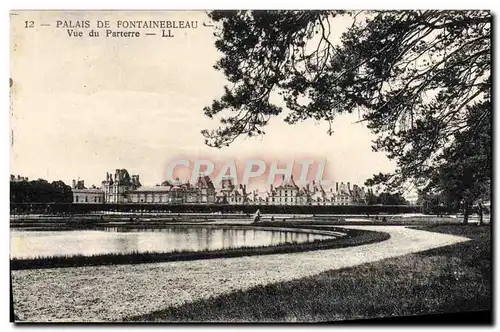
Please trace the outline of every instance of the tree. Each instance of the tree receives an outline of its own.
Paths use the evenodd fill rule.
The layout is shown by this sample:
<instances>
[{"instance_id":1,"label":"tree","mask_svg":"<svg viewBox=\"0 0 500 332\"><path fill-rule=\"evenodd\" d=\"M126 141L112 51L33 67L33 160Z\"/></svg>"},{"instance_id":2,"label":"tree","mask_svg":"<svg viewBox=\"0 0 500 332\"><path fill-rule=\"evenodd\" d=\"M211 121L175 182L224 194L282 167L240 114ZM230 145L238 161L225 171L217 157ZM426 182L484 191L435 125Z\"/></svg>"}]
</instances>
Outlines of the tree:
<instances>
[{"instance_id":1,"label":"tree","mask_svg":"<svg viewBox=\"0 0 500 332\"><path fill-rule=\"evenodd\" d=\"M213 11L209 15L217 26L215 46L223 55L214 67L223 72L230 83L224 90L224 94L203 110L208 117L220 116L221 128L203 131L206 144L216 147L226 146L242 135L252 136L265 134L264 129L271 117L281 114L285 109L274 101L276 92L286 108L285 122L292 124L307 119L324 120L330 125L337 114L359 111L362 120L377 136L372 149L386 152L388 157L397 161L397 169L388 179L387 184L398 188L406 179L412 179L418 187L426 186L431 175L442 162L444 149L452 145L455 138L469 128L478 128L470 139L475 140L487 123L491 122L490 92L491 82L491 14L487 11L430 11L237 11ZM352 16L353 22L337 42L330 38L336 19L341 16ZM470 117L473 107L480 111L478 116Z\"/></svg>"},{"instance_id":2,"label":"tree","mask_svg":"<svg viewBox=\"0 0 500 332\"><path fill-rule=\"evenodd\" d=\"M373 186L377 185L376 184L375 180L372 178L368 179L367 179L364 184L367 188L367 192L365 198L365 203L368 205L373 205L378 204L378 200L376 195L373 192Z\"/></svg>"},{"instance_id":3,"label":"tree","mask_svg":"<svg viewBox=\"0 0 500 332\"><path fill-rule=\"evenodd\" d=\"M71 187L67 185L62 181L55 181L50 183L43 179L40 179L32 181L10 181L10 199L12 203L71 203L73 198Z\"/></svg>"},{"instance_id":4,"label":"tree","mask_svg":"<svg viewBox=\"0 0 500 332\"><path fill-rule=\"evenodd\" d=\"M376 185L381 181L384 181L387 175L382 173L374 174L373 178L367 179L364 184L368 187L368 191L365 200L366 204L371 205L381 204L382 205L407 205L408 203L403 196L401 192L396 192L392 193L386 190L377 195L373 193L372 187Z\"/></svg>"},{"instance_id":5,"label":"tree","mask_svg":"<svg viewBox=\"0 0 500 332\"><path fill-rule=\"evenodd\" d=\"M443 212L443 206L444 206L441 200L441 196L438 194L426 192L421 190L420 192L419 190L419 195L417 205L421 205L423 213L429 214L433 213L437 213L439 214Z\"/></svg>"},{"instance_id":6,"label":"tree","mask_svg":"<svg viewBox=\"0 0 500 332\"><path fill-rule=\"evenodd\" d=\"M63 181L59 180L51 183L51 185L53 188L53 201L56 202L63 202L70 203L73 201L73 197L72 190L71 186L67 185L63 182Z\"/></svg>"},{"instance_id":7,"label":"tree","mask_svg":"<svg viewBox=\"0 0 500 332\"><path fill-rule=\"evenodd\" d=\"M482 116L484 107L490 109L492 105L479 105L469 109L469 124L466 130L455 134L453 144L443 151L440 166L436 167L431 176L431 180L425 190L440 195L444 205L455 210L462 209L464 216L464 223L468 223L468 218L474 204L482 210L482 200L490 200L491 192L492 162L492 132L491 122L487 122L483 128L475 128L476 118ZM482 224L482 211L480 213L480 221Z\"/></svg>"},{"instance_id":8,"label":"tree","mask_svg":"<svg viewBox=\"0 0 500 332\"><path fill-rule=\"evenodd\" d=\"M386 192L382 192L378 197L379 204L386 205L407 205L408 203L401 193L400 192L392 193Z\"/></svg>"}]
</instances>

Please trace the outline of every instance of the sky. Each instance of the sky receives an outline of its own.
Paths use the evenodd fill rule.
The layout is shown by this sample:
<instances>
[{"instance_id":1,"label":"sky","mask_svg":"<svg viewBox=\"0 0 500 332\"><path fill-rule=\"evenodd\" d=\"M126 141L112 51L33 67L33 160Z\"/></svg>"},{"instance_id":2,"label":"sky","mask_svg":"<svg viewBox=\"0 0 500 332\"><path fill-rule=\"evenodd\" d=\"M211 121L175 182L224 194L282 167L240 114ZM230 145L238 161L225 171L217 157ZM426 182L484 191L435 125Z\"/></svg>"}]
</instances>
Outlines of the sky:
<instances>
[{"instance_id":1,"label":"sky","mask_svg":"<svg viewBox=\"0 0 500 332\"><path fill-rule=\"evenodd\" d=\"M254 138L240 138L229 147L218 149L205 146L200 130L217 127L217 122L209 119L203 114L203 107L210 105L212 100L221 96L226 79L212 67L220 56L214 45L213 28L202 26L203 22L210 23L205 13L200 11L182 12L60 12L43 11L39 12L15 12L11 17L11 77L14 83L11 89L11 174L26 176L32 179L62 180L69 185L73 179L84 179L86 185L99 185L107 173L123 167L131 174L139 174L143 185L154 185L164 181L168 163L180 156L192 160L201 157L221 161L255 159L287 161L307 158L326 161L329 180L361 184L374 173L392 171L395 163L388 160L383 153L371 152L371 142L374 138L364 124L355 122L359 120L358 114L338 116L333 125L334 135L327 135L327 125L310 120L294 125L285 124L282 117L275 117L265 129L266 136ZM66 29L56 27L57 20L76 21L89 20L94 27L96 20L109 20L113 26L117 20L179 20L198 21L198 29L174 29L175 37L143 36L136 38L113 38L69 37ZM350 21L342 20L334 27L337 38ZM34 28L25 28L25 21L34 21ZM82 29L87 35L90 29Z\"/></svg>"}]
</instances>

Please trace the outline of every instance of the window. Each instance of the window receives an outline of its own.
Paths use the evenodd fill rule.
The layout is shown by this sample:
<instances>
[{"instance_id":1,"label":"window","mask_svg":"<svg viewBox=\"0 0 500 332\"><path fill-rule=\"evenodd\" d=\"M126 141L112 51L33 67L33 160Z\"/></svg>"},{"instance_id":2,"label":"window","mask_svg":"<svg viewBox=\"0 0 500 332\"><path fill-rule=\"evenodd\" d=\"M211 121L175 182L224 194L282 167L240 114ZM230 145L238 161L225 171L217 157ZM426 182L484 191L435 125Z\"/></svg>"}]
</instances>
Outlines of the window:
<instances>
[{"instance_id":1,"label":"window","mask_svg":"<svg viewBox=\"0 0 500 332\"><path fill-rule=\"evenodd\" d=\"M85 196L85 201L87 204L88 200L88 196Z\"/></svg>"},{"instance_id":2,"label":"window","mask_svg":"<svg viewBox=\"0 0 500 332\"><path fill-rule=\"evenodd\" d=\"M78 203L79 201L79 196L76 195L75 198L75 202Z\"/></svg>"}]
</instances>

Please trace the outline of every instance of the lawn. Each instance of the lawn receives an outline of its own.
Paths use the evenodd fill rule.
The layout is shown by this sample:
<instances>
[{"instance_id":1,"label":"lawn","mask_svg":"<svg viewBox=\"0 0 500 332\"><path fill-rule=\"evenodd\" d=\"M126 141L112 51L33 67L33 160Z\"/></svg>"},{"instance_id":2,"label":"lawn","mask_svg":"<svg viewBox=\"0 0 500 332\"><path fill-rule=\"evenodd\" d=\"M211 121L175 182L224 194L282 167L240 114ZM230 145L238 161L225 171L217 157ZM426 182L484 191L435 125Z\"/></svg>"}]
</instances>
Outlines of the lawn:
<instances>
[{"instance_id":1,"label":"lawn","mask_svg":"<svg viewBox=\"0 0 500 332\"><path fill-rule=\"evenodd\" d=\"M207 300L202 300L136 317L128 317L129 321L232 322L316 322L447 313L465 311L490 310L492 305L491 244L491 230L489 226L465 225L435 225L418 228L426 230L464 236L472 239L472 241L389 259L345 269L325 272L311 277L254 288L247 291L239 291Z\"/></svg>"}]
</instances>

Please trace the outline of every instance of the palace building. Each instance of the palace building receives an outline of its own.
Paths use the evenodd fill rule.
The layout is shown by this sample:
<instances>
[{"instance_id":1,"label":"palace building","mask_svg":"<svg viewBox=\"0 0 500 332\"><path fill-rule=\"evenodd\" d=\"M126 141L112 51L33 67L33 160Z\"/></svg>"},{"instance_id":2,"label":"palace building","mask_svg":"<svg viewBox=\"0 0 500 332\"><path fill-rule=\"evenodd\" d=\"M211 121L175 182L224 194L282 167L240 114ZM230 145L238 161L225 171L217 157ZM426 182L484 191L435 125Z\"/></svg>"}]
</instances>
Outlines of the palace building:
<instances>
[{"instance_id":1,"label":"palace building","mask_svg":"<svg viewBox=\"0 0 500 332\"><path fill-rule=\"evenodd\" d=\"M270 185L270 190L267 194L267 204L275 205L355 205L364 204L365 195L364 188L354 185L351 190L350 181L345 184L336 182L335 192L332 187L330 190L325 190L321 184L312 181L312 185L308 184L303 187L299 187L295 182L292 175L288 180L283 175L282 183L278 186Z\"/></svg>"},{"instance_id":2,"label":"palace building","mask_svg":"<svg viewBox=\"0 0 500 332\"><path fill-rule=\"evenodd\" d=\"M270 185L270 190L268 193L268 204L287 205L300 205L304 203L307 204L307 199L303 200L305 196L305 191L300 189L295 183L292 176L289 180L285 180L285 176L283 176L283 181L279 186L275 187L272 185Z\"/></svg>"},{"instance_id":3,"label":"palace building","mask_svg":"<svg viewBox=\"0 0 500 332\"><path fill-rule=\"evenodd\" d=\"M104 191L94 187L86 188L83 180L73 180L72 184L73 202L75 203L88 204L105 203L105 198Z\"/></svg>"},{"instance_id":4,"label":"palace building","mask_svg":"<svg viewBox=\"0 0 500 332\"><path fill-rule=\"evenodd\" d=\"M198 203L203 204L210 204L215 202L215 189L212 182L208 176L200 176L195 184L185 183L180 182L177 178L173 183L166 181L159 185L151 187L139 187L127 193L128 203L145 203L168 204L193 204Z\"/></svg>"},{"instance_id":5,"label":"palace building","mask_svg":"<svg viewBox=\"0 0 500 332\"><path fill-rule=\"evenodd\" d=\"M200 176L195 184L185 183L181 183L178 179L172 183L166 181L159 185L148 187L141 185L139 175L130 175L126 169L116 169L114 175L110 173L106 173L106 178L101 184L101 188L85 188L83 181L77 181L73 180L73 203L110 203L119 204L123 203L148 204L177 204L194 203L209 204L215 202L215 189L213 184L208 176Z\"/></svg>"},{"instance_id":6,"label":"palace building","mask_svg":"<svg viewBox=\"0 0 500 332\"><path fill-rule=\"evenodd\" d=\"M238 186L234 185L233 179L230 177L224 177L221 182L221 190L217 193L216 198L216 203L227 204L247 204L249 201L249 194L246 189L246 185L240 185Z\"/></svg>"},{"instance_id":7,"label":"palace building","mask_svg":"<svg viewBox=\"0 0 500 332\"><path fill-rule=\"evenodd\" d=\"M107 172L106 175L106 180L102 181L101 188L104 193L106 203L124 203L128 202L127 197L129 192L135 190L141 186L139 179L139 175L132 175L131 177L126 169L116 169L114 176Z\"/></svg>"},{"instance_id":8,"label":"palace building","mask_svg":"<svg viewBox=\"0 0 500 332\"><path fill-rule=\"evenodd\" d=\"M86 188L83 180L73 181L73 203L91 204L95 203L126 204L226 204L241 205L245 204L274 205L356 205L365 204L365 188L355 185L351 188L350 182L337 182L334 187L327 190L319 183L313 182L302 187L297 185L292 176L288 179L283 176L281 183L276 186L270 185L269 190L261 194L256 191L249 192L246 185L236 185L234 179L226 177L221 180L221 188L217 192L209 176L200 175L195 183L183 182L178 179L174 181L165 181L155 186L143 186L140 181L139 175L130 175L126 169L116 169L114 173L106 173L106 179L101 182L100 188L92 187Z\"/></svg>"}]
</instances>

